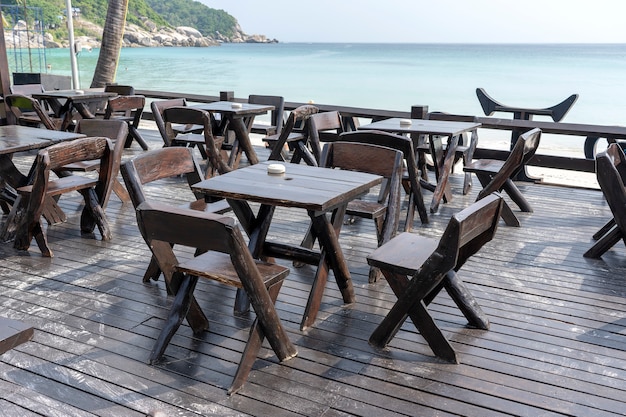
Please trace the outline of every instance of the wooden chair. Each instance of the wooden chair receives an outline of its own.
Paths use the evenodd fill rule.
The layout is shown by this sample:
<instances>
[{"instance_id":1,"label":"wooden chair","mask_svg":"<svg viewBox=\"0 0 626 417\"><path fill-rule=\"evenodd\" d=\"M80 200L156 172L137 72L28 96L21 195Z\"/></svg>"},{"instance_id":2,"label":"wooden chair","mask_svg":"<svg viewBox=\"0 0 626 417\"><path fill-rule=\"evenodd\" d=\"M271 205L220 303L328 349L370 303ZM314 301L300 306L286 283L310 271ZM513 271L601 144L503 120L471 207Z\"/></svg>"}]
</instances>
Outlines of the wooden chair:
<instances>
[{"instance_id":1,"label":"wooden chair","mask_svg":"<svg viewBox=\"0 0 626 417\"><path fill-rule=\"evenodd\" d=\"M464 167L468 165L473 161L473 156L477 146L478 138L478 129L473 130L468 138L465 133L459 140L455 152L455 164L462 159ZM452 121L465 122L477 122L477 117L473 116L457 115L442 113L428 113L428 119L431 120ZM472 176L470 172L465 172L463 190L463 194L466 195L469 191L472 185ZM447 151L445 144L444 146L444 152Z\"/></svg>"},{"instance_id":2,"label":"wooden chair","mask_svg":"<svg viewBox=\"0 0 626 417\"><path fill-rule=\"evenodd\" d=\"M599 258L621 240L626 244L626 193L625 181L626 179L626 157L621 147L616 142L609 145L605 151L597 155L596 160L596 175L600 186L608 205L614 217L592 237L598 241L582 256L589 258Z\"/></svg>"},{"instance_id":3,"label":"wooden chair","mask_svg":"<svg viewBox=\"0 0 626 417\"><path fill-rule=\"evenodd\" d=\"M164 146L177 146L181 145L188 146L195 146L199 143L203 143L205 138L196 136L188 144L183 135L176 140L177 135L202 134L204 127L199 125L188 125L166 124L163 118L163 113L166 108L175 107L187 106L187 101L183 98L173 99L152 101L150 105L154 121L164 142ZM201 153L204 159L206 159L206 154L203 148L200 146Z\"/></svg>"},{"instance_id":4,"label":"wooden chair","mask_svg":"<svg viewBox=\"0 0 626 417\"><path fill-rule=\"evenodd\" d=\"M115 93L119 95L125 96L134 95L135 91L134 87L130 85L122 85L114 83L112 84L106 84L104 88L104 92ZM99 103L95 103L90 105L90 110L96 117L103 118L106 112L107 100L103 100L103 101Z\"/></svg>"},{"instance_id":5,"label":"wooden chair","mask_svg":"<svg viewBox=\"0 0 626 417\"><path fill-rule=\"evenodd\" d=\"M281 96L257 95L249 95L248 99L248 103L253 104L272 105L275 109L271 111L270 118L270 125L259 124L255 123L250 126L250 131L253 133L259 133L268 136L280 133L284 123L283 117L284 113L284 98Z\"/></svg>"},{"instance_id":6,"label":"wooden chair","mask_svg":"<svg viewBox=\"0 0 626 417\"><path fill-rule=\"evenodd\" d=\"M47 198L52 198L75 191L81 192L85 205L82 211L80 224L82 234L91 234L97 225L103 240L111 240L111 231L102 205L110 191L111 183L111 175L114 163L113 146L109 139L104 137L88 137L53 145L40 151L36 157L33 173L33 180L31 185L18 188L19 201L16 214L19 224L14 245L16 249L27 250L34 235L43 256L52 257L53 253L48 245L45 231L41 222L42 215ZM49 177L51 173L70 163L87 160L99 160L98 176L94 178L78 175L69 175L56 179Z\"/></svg>"},{"instance_id":7,"label":"wooden chair","mask_svg":"<svg viewBox=\"0 0 626 417\"><path fill-rule=\"evenodd\" d=\"M289 151L293 152L291 161L300 160L304 158L308 160L315 160L315 158L311 153L307 146L307 136L304 131L308 118L319 111L317 107L310 105L302 105L291 111L280 133L268 136L263 139L271 149L271 152L268 160L286 161L288 159L285 154L285 146L288 146Z\"/></svg>"},{"instance_id":8,"label":"wooden chair","mask_svg":"<svg viewBox=\"0 0 626 417\"><path fill-rule=\"evenodd\" d=\"M143 150L148 150L148 146L138 130L144 109L145 103L145 97L141 95L117 95L119 96L108 98L105 112L104 119L111 120L122 120L127 123L129 132L124 145L125 149L130 147L133 139L141 146Z\"/></svg>"},{"instance_id":9,"label":"wooden chair","mask_svg":"<svg viewBox=\"0 0 626 417\"><path fill-rule=\"evenodd\" d=\"M477 201L494 192L505 191L523 212L532 212L532 208L513 181L513 179L524 167L527 162L534 156L540 141L541 133L540 129L535 128L521 135L520 135L511 152L505 161L488 159L479 159L464 167L465 172L475 173L484 188L478 193ZM503 202L502 216L508 226L520 227L520 223L508 204Z\"/></svg>"},{"instance_id":10,"label":"wooden chair","mask_svg":"<svg viewBox=\"0 0 626 417\"><path fill-rule=\"evenodd\" d=\"M189 186L200 182L204 177L198 164L195 160L191 149L180 147L171 147L153 150L143 153L125 162L120 169L132 202L135 209L146 200L147 194L145 190L146 186L153 185L160 180L176 178L184 176ZM207 212L223 214L231 210L226 200L220 199L206 201L203 193L193 193L190 187L188 202L178 205L178 207ZM157 280L161 272L157 265L156 260L153 258L144 275L143 281L147 283L150 279ZM184 201L186 197L180 195L180 190L175 194ZM160 188L167 189L166 185L160 184Z\"/></svg>"},{"instance_id":11,"label":"wooden chair","mask_svg":"<svg viewBox=\"0 0 626 417\"><path fill-rule=\"evenodd\" d=\"M10 112L12 113L20 125L39 127L43 125L46 129L53 130L60 130L64 119L51 117L37 100L25 95L17 94L9 94L4 97L5 103Z\"/></svg>"},{"instance_id":12,"label":"wooden chair","mask_svg":"<svg viewBox=\"0 0 626 417\"><path fill-rule=\"evenodd\" d=\"M496 231L503 199L495 193L480 200L452 217L440 240L425 237L411 233L402 233L373 252L368 258L368 264L380 268L398 300L370 337L369 342L376 347L383 348L390 342L408 316L438 357L454 363L458 363L456 352L429 314L427 306L444 287L472 326L487 330L490 323L471 294L457 274L466 261L492 239Z\"/></svg>"},{"instance_id":13,"label":"wooden chair","mask_svg":"<svg viewBox=\"0 0 626 417\"><path fill-rule=\"evenodd\" d=\"M321 166L346 170L364 172L383 176L387 181L386 198L382 201L361 199L351 201L347 206L346 215L374 220L376 227L378 246L382 245L395 236L398 228L400 209L400 202L403 156L402 152L389 148L368 144L345 142L326 143L323 150ZM380 271L372 266L369 273L369 283L376 282L380 275Z\"/></svg>"},{"instance_id":14,"label":"wooden chair","mask_svg":"<svg viewBox=\"0 0 626 417\"><path fill-rule=\"evenodd\" d=\"M364 131L343 132L339 137L340 141L363 143L387 147L403 152L406 167L403 173L402 181L406 192L409 196L409 201L404 231L410 231L413 225L415 209L417 208L418 214L422 223L428 223L428 216L423 197L419 171L415 157L415 153L412 140L407 137L379 131Z\"/></svg>"},{"instance_id":15,"label":"wooden chair","mask_svg":"<svg viewBox=\"0 0 626 417\"><path fill-rule=\"evenodd\" d=\"M213 131L214 120L211 113L197 108L182 106L177 107L169 107L164 110L163 117L167 130L171 132L171 125L175 124L186 126L202 126L202 135L190 133L182 136L174 136L169 146L182 146L197 147L207 162L206 178L216 175L231 171L232 169L228 164L228 156L222 148L224 136L214 136Z\"/></svg>"},{"instance_id":16,"label":"wooden chair","mask_svg":"<svg viewBox=\"0 0 626 417\"><path fill-rule=\"evenodd\" d=\"M310 116L307 122L308 126L305 131L307 135L307 142L314 159L313 161L308 155L303 153L300 159L296 158L292 158L292 162L299 163L302 158L307 164L315 166L319 163L321 154L321 142L328 142L335 141L339 138L339 134L343 133L343 127L340 115L338 111L317 113Z\"/></svg>"},{"instance_id":17,"label":"wooden chair","mask_svg":"<svg viewBox=\"0 0 626 417\"><path fill-rule=\"evenodd\" d=\"M616 225L615 220L616 219L612 218L592 236L593 240L599 240ZM622 164L621 162L616 164L616 168L621 177L622 183L626 184L626 164ZM612 149L612 153L619 152L624 153L623 149L620 145L618 149ZM618 158L620 161L624 160L622 156L618 154ZM596 164L596 174L597 172L597 162Z\"/></svg>"},{"instance_id":18,"label":"wooden chair","mask_svg":"<svg viewBox=\"0 0 626 417\"><path fill-rule=\"evenodd\" d=\"M254 260L240 231L231 218L156 203L144 202L137 209L137 222L142 235L168 280L175 296L172 308L150 355L150 363L157 361L163 354L169 342L186 316L190 322L195 321L189 315L195 287L199 278L210 279L245 291L256 314L256 318L249 333L249 337L232 384L228 392L232 394L238 391L244 384L266 336L280 362L297 356L297 351L289 339L273 306L289 269L280 265ZM196 251L196 256L189 259L179 259L173 249L173 245L190 247ZM195 333L208 328L208 319L199 311L200 316L194 319L201 323L205 325L194 329Z\"/></svg>"},{"instance_id":19,"label":"wooden chair","mask_svg":"<svg viewBox=\"0 0 626 417\"><path fill-rule=\"evenodd\" d=\"M124 121L118 120L88 119L80 119L77 123L75 131L89 136L100 136L109 138L114 143L113 160L113 166L111 174L112 184L112 190L124 204L130 201L130 197L127 191L117 178L119 172L124 143L128 133L128 126ZM85 161L80 161L65 165L56 172L58 176L68 175L63 173L82 172L89 172L96 171L100 166L100 160L89 160ZM101 207L106 208L109 199L110 193L104 199Z\"/></svg>"}]
</instances>

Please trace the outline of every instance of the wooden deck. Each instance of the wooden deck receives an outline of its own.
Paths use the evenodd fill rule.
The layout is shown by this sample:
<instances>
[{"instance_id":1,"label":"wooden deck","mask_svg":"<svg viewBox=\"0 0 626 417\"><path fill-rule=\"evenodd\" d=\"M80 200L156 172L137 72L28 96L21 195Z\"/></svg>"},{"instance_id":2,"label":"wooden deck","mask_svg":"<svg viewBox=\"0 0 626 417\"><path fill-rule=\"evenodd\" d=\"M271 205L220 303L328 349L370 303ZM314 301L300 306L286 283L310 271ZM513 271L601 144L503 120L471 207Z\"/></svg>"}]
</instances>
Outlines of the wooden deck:
<instances>
[{"instance_id":1,"label":"wooden deck","mask_svg":"<svg viewBox=\"0 0 626 417\"><path fill-rule=\"evenodd\" d=\"M523 183L520 187L535 209L533 214L520 214L521 229L500 225L495 238L467 263L461 274L492 322L489 332L468 328L462 315L444 293L429 308L457 350L462 363L454 365L437 360L409 320L385 352L369 346L368 337L395 300L385 281L368 285L365 257L375 246L373 223L363 220L343 227L341 240L355 284L357 303L344 306L333 280L329 282L316 325L305 333L298 329L313 273L312 267L292 268L278 299L277 310L300 355L280 365L267 346L241 392L229 398L226 393L241 355L252 317L233 316L234 290L202 281L195 293L212 323L211 331L195 339L185 322L166 351L167 362L151 367L145 362L171 303L162 281L143 284L141 278L150 255L136 228L133 208L112 197L107 212L115 233L110 243L79 236L79 198L63 197L60 202L70 217L68 223L49 227L48 234L55 258L43 259L34 244L28 253L15 251L10 244L0 244L0 316L20 320L35 327L34 339L0 356L0 415L5 416L142 416L159 409L167 416L222 415L289 416L504 416L590 416L625 415L626 379L626 248L620 243L598 261L581 257L591 244L590 236L611 216L600 191ZM414 232L438 237L452 214L474 201L476 189L468 196L460 195L462 175L453 175L454 201L443 206L426 227L416 222ZM278 211L270 233L297 242L306 229L306 214L295 209ZM135 144L124 158L141 151ZM150 190L163 196L164 187ZM160 141L153 139L150 147L160 147Z\"/></svg>"}]
</instances>

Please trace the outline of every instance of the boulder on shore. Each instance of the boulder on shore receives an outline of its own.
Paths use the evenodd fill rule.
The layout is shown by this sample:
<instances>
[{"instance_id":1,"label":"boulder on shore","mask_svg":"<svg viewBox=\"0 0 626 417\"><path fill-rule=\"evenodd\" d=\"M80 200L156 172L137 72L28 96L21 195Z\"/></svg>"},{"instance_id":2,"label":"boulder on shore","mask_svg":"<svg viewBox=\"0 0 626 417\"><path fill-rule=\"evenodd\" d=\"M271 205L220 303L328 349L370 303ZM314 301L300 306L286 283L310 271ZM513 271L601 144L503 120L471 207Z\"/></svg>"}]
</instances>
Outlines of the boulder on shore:
<instances>
[{"instance_id":1,"label":"boulder on shore","mask_svg":"<svg viewBox=\"0 0 626 417\"><path fill-rule=\"evenodd\" d=\"M175 28L165 27L159 27L153 22L145 18L143 22L147 29L127 23L123 37L123 47L156 47L160 46L199 47L217 46L222 43L277 43L277 39L269 39L263 35L248 35L243 32L237 23L234 36L227 37L217 32L212 36L205 36L195 28L186 26L180 26ZM39 35L32 31L27 31L25 22L21 21L5 33L6 47L10 49L24 47L24 45L42 45L46 48L58 48L63 47L67 48L69 44L67 40L54 40L51 34ZM99 34L92 36L82 36L75 38L75 43L78 48L90 50L94 48L99 48L102 31L102 27L96 25L91 22L79 18L74 21L75 29L81 28L83 32L89 32Z\"/></svg>"}]
</instances>

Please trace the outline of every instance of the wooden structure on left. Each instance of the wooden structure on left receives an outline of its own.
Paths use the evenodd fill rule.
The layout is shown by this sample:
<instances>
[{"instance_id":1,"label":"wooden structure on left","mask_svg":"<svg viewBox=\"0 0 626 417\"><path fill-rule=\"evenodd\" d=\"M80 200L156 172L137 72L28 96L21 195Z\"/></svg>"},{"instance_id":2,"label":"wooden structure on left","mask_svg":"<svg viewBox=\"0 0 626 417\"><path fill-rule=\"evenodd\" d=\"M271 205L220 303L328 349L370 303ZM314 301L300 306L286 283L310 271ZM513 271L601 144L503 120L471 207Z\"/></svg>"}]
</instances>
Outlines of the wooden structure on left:
<instances>
[{"instance_id":1,"label":"wooden structure on left","mask_svg":"<svg viewBox=\"0 0 626 417\"><path fill-rule=\"evenodd\" d=\"M0 318L0 355L13 348L32 339L34 332L34 328L17 320L5 318Z\"/></svg>"}]
</instances>

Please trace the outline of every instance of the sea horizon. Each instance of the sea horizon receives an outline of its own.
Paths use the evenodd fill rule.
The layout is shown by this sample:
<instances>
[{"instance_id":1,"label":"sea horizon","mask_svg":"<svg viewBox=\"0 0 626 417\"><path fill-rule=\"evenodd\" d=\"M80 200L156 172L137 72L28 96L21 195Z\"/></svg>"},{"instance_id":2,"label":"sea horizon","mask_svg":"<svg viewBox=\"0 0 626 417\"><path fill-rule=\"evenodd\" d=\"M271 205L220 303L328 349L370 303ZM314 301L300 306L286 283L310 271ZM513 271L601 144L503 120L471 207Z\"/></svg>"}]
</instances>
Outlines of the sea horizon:
<instances>
[{"instance_id":1,"label":"sea horizon","mask_svg":"<svg viewBox=\"0 0 626 417\"><path fill-rule=\"evenodd\" d=\"M579 94L578 100L563 121L577 123L624 125L626 116L626 84L622 82L626 69L626 44L535 43L429 43L280 42L273 44L225 44L208 48L168 47L122 48L115 82L134 85L137 89L218 96L220 91L234 91L236 97L244 98L251 94L281 95L288 101L407 111L414 105L427 105L430 111L439 111L484 116L475 92L481 86L493 97L506 105L537 108L549 107L574 94ZM47 50L46 62L51 74L71 75L68 49ZM89 87L98 55L98 49L80 52L77 58L82 89ZM552 145L582 153L582 139L561 137ZM508 118L511 114L497 113L493 115Z\"/></svg>"}]
</instances>

